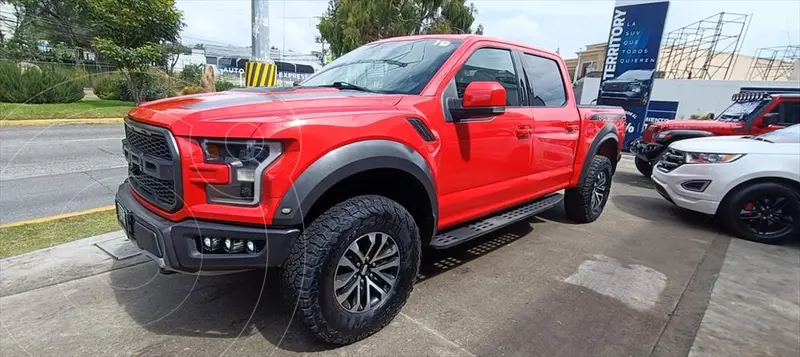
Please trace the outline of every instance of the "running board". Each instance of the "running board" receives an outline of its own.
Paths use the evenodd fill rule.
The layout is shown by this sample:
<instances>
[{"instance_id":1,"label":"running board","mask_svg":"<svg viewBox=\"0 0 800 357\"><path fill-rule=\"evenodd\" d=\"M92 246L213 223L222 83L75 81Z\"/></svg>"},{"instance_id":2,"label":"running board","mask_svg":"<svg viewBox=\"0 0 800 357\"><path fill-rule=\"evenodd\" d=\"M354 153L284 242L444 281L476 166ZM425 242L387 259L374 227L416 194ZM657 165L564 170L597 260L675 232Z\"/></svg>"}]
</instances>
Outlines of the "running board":
<instances>
[{"instance_id":1,"label":"running board","mask_svg":"<svg viewBox=\"0 0 800 357\"><path fill-rule=\"evenodd\" d=\"M444 232L437 235L431 240L430 247L433 249L446 249L471 240L516 222L518 222L552 208L563 200L563 194L554 194L510 210L501 212L496 215L485 218L471 223L467 225Z\"/></svg>"}]
</instances>

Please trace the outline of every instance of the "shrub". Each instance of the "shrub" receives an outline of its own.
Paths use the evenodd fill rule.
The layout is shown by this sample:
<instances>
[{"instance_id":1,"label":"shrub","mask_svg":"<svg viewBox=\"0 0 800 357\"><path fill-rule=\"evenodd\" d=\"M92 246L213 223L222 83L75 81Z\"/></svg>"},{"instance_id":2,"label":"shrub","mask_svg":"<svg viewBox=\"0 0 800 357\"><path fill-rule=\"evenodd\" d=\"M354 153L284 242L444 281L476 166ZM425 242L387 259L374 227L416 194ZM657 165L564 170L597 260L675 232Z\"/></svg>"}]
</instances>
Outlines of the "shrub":
<instances>
[{"instance_id":1,"label":"shrub","mask_svg":"<svg viewBox=\"0 0 800 357\"><path fill-rule=\"evenodd\" d=\"M0 64L0 102L37 104L44 103L66 103L78 101L84 97L83 82L75 71L48 66L39 67L31 66L21 66L16 63L3 60Z\"/></svg>"},{"instance_id":2,"label":"shrub","mask_svg":"<svg viewBox=\"0 0 800 357\"><path fill-rule=\"evenodd\" d=\"M120 81L123 79L117 74L108 74L106 75L95 76L92 81L94 94L100 99L111 100L120 100Z\"/></svg>"},{"instance_id":3,"label":"shrub","mask_svg":"<svg viewBox=\"0 0 800 357\"><path fill-rule=\"evenodd\" d=\"M119 91L121 100L130 101L136 101L137 97L132 91L134 88L129 81L133 81L136 85L135 87L138 91L138 99L141 101L149 101L166 98L171 95L170 80L164 72L155 69L146 73L138 72L129 72L126 76L122 76L118 84Z\"/></svg>"},{"instance_id":4,"label":"shrub","mask_svg":"<svg viewBox=\"0 0 800 357\"><path fill-rule=\"evenodd\" d=\"M203 65L199 64L188 64L190 65L185 65L180 73L179 78L182 81L181 85L200 85L201 79L203 72Z\"/></svg>"},{"instance_id":5,"label":"shrub","mask_svg":"<svg viewBox=\"0 0 800 357\"><path fill-rule=\"evenodd\" d=\"M239 87L234 84L228 81L222 80L219 80L215 81L215 87L216 91L220 92L221 91L226 91L236 87Z\"/></svg>"},{"instance_id":6,"label":"shrub","mask_svg":"<svg viewBox=\"0 0 800 357\"><path fill-rule=\"evenodd\" d=\"M191 85L183 88L182 93L184 95L196 94L204 92L203 91L203 90L200 86L196 85Z\"/></svg>"}]
</instances>

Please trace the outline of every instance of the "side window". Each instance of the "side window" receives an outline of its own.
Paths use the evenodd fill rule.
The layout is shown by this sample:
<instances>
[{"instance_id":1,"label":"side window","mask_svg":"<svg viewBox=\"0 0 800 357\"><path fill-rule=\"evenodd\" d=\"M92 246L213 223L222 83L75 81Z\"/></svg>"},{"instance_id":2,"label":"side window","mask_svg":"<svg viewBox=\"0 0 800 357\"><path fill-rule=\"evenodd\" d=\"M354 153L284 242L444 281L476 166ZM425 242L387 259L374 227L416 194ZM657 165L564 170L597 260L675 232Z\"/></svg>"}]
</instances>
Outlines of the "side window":
<instances>
[{"instance_id":1,"label":"side window","mask_svg":"<svg viewBox=\"0 0 800 357\"><path fill-rule=\"evenodd\" d=\"M775 109L778 109L780 114L780 125L784 125L788 126L800 123L800 102L783 102Z\"/></svg>"},{"instance_id":2,"label":"side window","mask_svg":"<svg viewBox=\"0 0 800 357\"><path fill-rule=\"evenodd\" d=\"M495 81L500 83L507 91L507 106L519 106L519 87L517 81L516 73L511 54L509 50L490 48L482 48L475 51L456 74L454 79L456 84L458 97L462 99L464 91L469 83L476 81Z\"/></svg>"},{"instance_id":3,"label":"side window","mask_svg":"<svg viewBox=\"0 0 800 357\"><path fill-rule=\"evenodd\" d=\"M524 54L524 68L531 92L529 95L529 105L539 107L562 107L566 102L566 92L564 87L563 78L556 61L546 58L528 54Z\"/></svg>"}]
</instances>

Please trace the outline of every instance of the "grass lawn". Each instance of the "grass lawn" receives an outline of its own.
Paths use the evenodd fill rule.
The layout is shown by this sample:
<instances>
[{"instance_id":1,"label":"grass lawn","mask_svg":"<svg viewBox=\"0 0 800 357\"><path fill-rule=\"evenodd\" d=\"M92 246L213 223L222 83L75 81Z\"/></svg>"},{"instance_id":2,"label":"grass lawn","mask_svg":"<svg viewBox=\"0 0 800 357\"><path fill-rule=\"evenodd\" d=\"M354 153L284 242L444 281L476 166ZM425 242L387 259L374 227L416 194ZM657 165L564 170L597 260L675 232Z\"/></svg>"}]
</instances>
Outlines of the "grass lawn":
<instances>
[{"instance_id":1,"label":"grass lawn","mask_svg":"<svg viewBox=\"0 0 800 357\"><path fill-rule=\"evenodd\" d=\"M21 254L96 235L121 229L117 221L115 209L91 213L52 221L0 228L0 259Z\"/></svg>"},{"instance_id":2,"label":"grass lawn","mask_svg":"<svg viewBox=\"0 0 800 357\"><path fill-rule=\"evenodd\" d=\"M52 119L70 119L99 118L122 118L131 110L135 103L131 102L112 100L84 100L72 103L34 104L0 103L0 120Z\"/></svg>"}]
</instances>

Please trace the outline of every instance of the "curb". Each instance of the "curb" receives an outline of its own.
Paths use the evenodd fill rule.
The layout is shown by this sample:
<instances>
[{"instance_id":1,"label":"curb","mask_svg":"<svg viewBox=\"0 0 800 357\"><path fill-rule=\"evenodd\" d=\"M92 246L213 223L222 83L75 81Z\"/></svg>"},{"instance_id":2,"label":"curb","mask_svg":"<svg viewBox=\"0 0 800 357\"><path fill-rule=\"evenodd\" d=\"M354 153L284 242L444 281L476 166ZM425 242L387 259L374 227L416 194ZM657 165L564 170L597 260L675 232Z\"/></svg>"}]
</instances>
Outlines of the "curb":
<instances>
[{"instance_id":1,"label":"curb","mask_svg":"<svg viewBox=\"0 0 800 357\"><path fill-rule=\"evenodd\" d=\"M122 118L77 118L75 119L32 119L4 120L0 120L0 127L36 126L66 125L89 124L122 124L125 120Z\"/></svg>"},{"instance_id":2,"label":"curb","mask_svg":"<svg viewBox=\"0 0 800 357\"><path fill-rule=\"evenodd\" d=\"M6 228L39 223L48 222L56 220L84 215L94 213L112 210L116 209L114 205L110 205L81 211L62 214L41 218L32 219L4 224L0 224L0 228Z\"/></svg>"}]
</instances>

